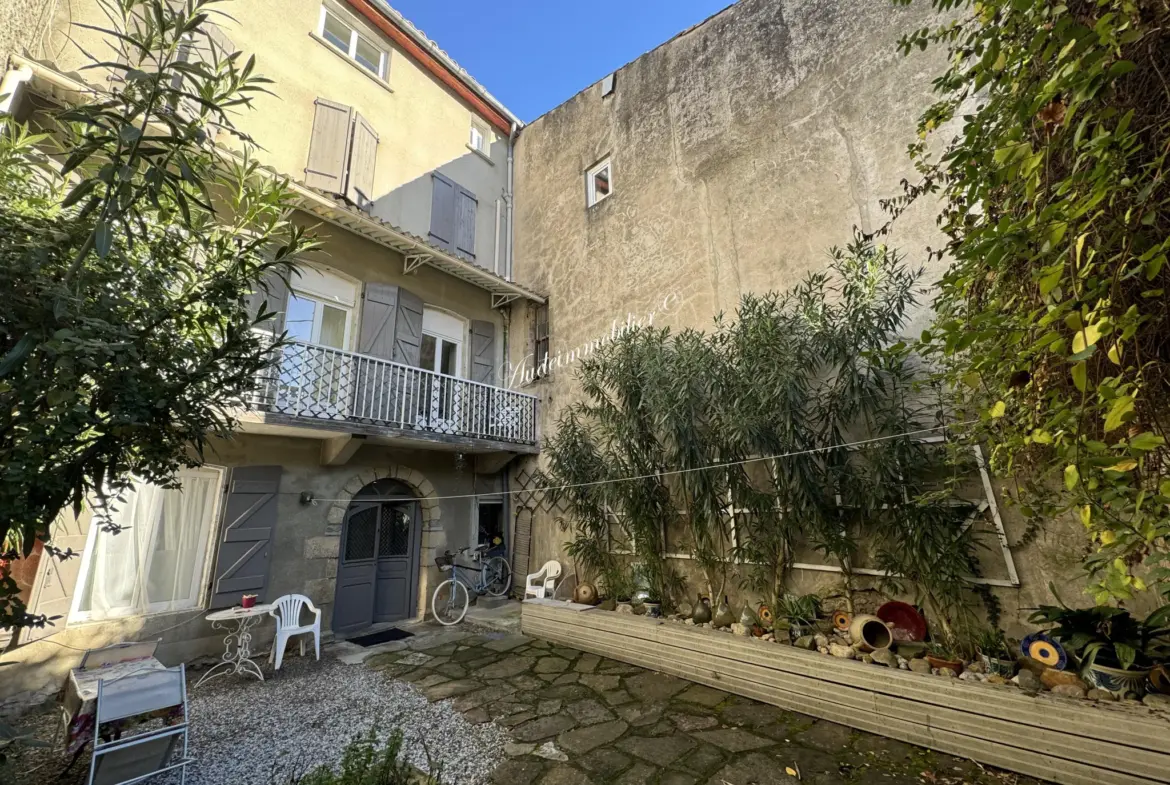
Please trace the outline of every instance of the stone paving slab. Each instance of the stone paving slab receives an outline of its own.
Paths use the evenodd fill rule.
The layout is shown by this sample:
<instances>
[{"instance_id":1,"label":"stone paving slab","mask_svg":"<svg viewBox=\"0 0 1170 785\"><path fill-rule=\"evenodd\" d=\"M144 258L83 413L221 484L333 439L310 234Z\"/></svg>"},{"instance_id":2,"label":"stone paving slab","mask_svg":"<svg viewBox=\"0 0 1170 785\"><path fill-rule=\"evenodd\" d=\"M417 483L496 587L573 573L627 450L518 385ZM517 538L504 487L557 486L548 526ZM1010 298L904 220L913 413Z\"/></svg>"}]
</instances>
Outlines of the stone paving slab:
<instances>
[{"instance_id":1,"label":"stone paving slab","mask_svg":"<svg viewBox=\"0 0 1170 785\"><path fill-rule=\"evenodd\" d=\"M1034 779L983 768L976 764L768 705L701 685L518 634L483 635L441 629L434 636L416 633L422 639L401 652L382 652L365 661L384 678L413 682L431 700L452 700L452 706L474 724L493 722L509 731L513 741L503 749L507 759L493 772L494 782L503 785L791 785L795 783L872 785L1039 785Z\"/></svg>"}]
</instances>

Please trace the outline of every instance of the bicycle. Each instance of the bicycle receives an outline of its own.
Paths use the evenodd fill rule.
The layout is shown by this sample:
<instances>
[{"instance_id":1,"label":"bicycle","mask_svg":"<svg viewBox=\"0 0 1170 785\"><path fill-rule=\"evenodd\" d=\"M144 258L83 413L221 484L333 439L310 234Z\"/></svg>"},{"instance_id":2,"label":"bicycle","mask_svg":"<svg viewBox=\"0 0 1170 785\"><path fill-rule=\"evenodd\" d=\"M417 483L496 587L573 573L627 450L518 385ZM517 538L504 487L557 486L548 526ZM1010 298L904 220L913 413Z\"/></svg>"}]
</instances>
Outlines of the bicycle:
<instances>
[{"instance_id":1,"label":"bicycle","mask_svg":"<svg viewBox=\"0 0 1170 785\"><path fill-rule=\"evenodd\" d=\"M478 597L486 594L497 597L504 596L510 588L512 578L510 565L503 556L494 556L484 560L484 553L489 546L481 545L474 548L461 548L455 554L449 551L435 559L436 566L443 572L451 571L452 575L436 587L432 597L432 614L439 623L446 626L457 624L464 618L470 603L470 592L474 591ZM472 559L478 562L478 568L456 562L458 556L472 552ZM467 571L478 570L478 575L474 583L459 570Z\"/></svg>"}]
</instances>

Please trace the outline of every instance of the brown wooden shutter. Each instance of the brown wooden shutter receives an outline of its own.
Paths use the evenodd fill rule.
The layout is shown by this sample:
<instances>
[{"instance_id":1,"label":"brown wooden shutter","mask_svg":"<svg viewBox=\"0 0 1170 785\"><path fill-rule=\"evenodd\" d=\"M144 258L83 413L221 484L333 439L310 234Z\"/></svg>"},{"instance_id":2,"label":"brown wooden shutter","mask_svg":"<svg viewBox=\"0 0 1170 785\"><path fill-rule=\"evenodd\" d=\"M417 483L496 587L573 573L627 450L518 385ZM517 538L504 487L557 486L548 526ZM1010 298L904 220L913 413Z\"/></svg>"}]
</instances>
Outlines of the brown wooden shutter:
<instances>
[{"instance_id":1,"label":"brown wooden shutter","mask_svg":"<svg viewBox=\"0 0 1170 785\"><path fill-rule=\"evenodd\" d=\"M282 466L247 466L233 468L226 488L210 608L223 608L240 604L243 593L258 594L260 603L267 601L268 575L273 532L278 520L279 492Z\"/></svg>"},{"instance_id":2,"label":"brown wooden shutter","mask_svg":"<svg viewBox=\"0 0 1170 785\"><path fill-rule=\"evenodd\" d=\"M437 245L448 250L453 250L456 230L455 223L456 195L459 189L452 181L435 171L432 175L432 202L430 228L430 239Z\"/></svg>"},{"instance_id":3,"label":"brown wooden shutter","mask_svg":"<svg viewBox=\"0 0 1170 785\"><path fill-rule=\"evenodd\" d=\"M394 335L393 361L414 367L418 367L420 361L423 313L423 303L420 297L399 286Z\"/></svg>"},{"instance_id":4,"label":"brown wooden shutter","mask_svg":"<svg viewBox=\"0 0 1170 785\"><path fill-rule=\"evenodd\" d=\"M456 219L455 236L455 250L458 255L472 261L476 258L475 245L477 201L474 195L465 189L457 188L455 215Z\"/></svg>"},{"instance_id":5,"label":"brown wooden shutter","mask_svg":"<svg viewBox=\"0 0 1170 785\"><path fill-rule=\"evenodd\" d=\"M470 325L472 354L471 361L471 377L473 381L494 385L496 384L495 375L495 326L492 322L477 320L473 320Z\"/></svg>"},{"instance_id":6,"label":"brown wooden shutter","mask_svg":"<svg viewBox=\"0 0 1170 785\"><path fill-rule=\"evenodd\" d=\"M327 192L340 195L345 193L346 173L349 158L353 110L349 107L318 97L315 101L315 112L309 148L308 162L305 168L305 185Z\"/></svg>"},{"instance_id":7,"label":"brown wooden shutter","mask_svg":"<svg viewBox=\"0 0 1170 785\"><path fill-rule=\"evenodd\" d=\"M347 185L345 190L346 198L360 209L368 210L375 198L373 193L376 156L379 137L367 120L359 114L355 114L350 148Z\"/></svg>"}]
</instances>

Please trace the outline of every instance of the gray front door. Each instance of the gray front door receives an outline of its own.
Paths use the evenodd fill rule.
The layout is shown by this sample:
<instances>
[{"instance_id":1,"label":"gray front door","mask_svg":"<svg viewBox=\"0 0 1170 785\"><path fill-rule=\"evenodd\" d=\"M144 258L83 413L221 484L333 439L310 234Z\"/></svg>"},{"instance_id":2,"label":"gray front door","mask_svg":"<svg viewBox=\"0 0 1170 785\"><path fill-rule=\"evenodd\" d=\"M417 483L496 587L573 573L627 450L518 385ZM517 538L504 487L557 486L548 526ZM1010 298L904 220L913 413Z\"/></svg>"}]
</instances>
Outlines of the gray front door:
<instances>
[{"instance_id":1,"label":"gray front door","mask_svg":"<svg viewBox=\"0 0 1170 785\"><path fill-rule=\"evenodd\" d=\"M359 630L375 622L391 622L411 617L417 600L417 591L421 519L417 500L394 500L371 502L354 501L349 508L344 525L336 589L333 626L334 631L342 634Z\"/></svg>"}]
</instances>

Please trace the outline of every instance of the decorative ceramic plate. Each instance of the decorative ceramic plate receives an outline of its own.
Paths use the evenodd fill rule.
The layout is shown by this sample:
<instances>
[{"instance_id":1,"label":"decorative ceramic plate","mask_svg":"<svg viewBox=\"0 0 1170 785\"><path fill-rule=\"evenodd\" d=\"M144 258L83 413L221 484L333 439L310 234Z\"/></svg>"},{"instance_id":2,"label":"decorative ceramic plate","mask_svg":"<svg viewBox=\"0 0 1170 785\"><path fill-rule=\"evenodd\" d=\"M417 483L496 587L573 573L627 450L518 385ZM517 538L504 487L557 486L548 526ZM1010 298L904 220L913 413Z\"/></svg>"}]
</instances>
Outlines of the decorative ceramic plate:
<instances>
[{"instance_id":1,"label":"decorative ceramic plate","mask_svg":"<svg viewBox=\"0 0 1170 785\"><path fill-rule=\"evenodd\" d=\"M1061 645L1044 633L1038 632L1026 636L1021 642L1021 650L1024 655L1057 670L1064 670L1068 663L1068 657Z\"/></svg>"},{"instance_id":2,"label":"decorative ceramic plate","mask_svg":"<svg viewBox=\"0 0 1170 785\"><path fill-rule=\"evenodd\" d=\"M850 614L841 610L836 610L832 616L832 622L835 628L838 630L844 631L849 629L852 621L852 618Z\"/></svg>"},{"instance_id":3,"label":"decorative ceramic plate","mask_svg":"<svg viewBox=\"0 0 1170 785\"><path fill-rule=\"evenodd\" d=\"M917 642L925 640L927 629L926 620L918 610L907 603L896 601L884 603L877 611L876 616L891 627L892 635L895 641L904 642Z\"/></svg>"}]
</instances>

